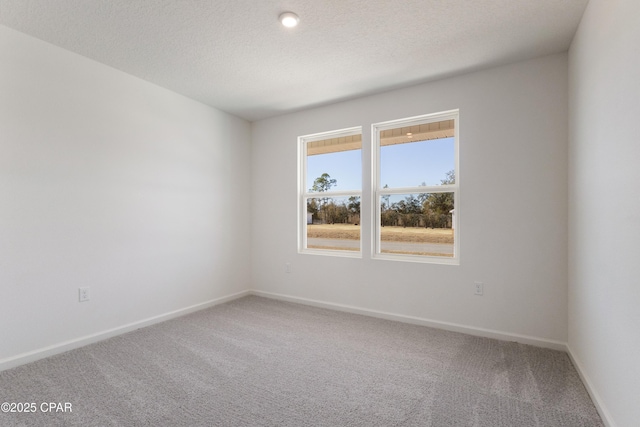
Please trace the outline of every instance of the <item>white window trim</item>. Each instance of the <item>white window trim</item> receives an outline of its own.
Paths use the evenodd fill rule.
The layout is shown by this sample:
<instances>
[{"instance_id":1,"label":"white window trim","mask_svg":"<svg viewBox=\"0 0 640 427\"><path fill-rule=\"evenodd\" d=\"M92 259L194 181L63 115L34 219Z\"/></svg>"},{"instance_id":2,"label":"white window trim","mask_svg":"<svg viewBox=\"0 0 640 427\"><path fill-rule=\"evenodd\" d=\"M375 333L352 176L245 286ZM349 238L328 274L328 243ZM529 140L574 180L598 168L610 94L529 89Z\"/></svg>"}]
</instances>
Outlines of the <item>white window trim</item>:
<instances>
[{"instance_id":1,"label":"white window trim","mask_svg":"<svg viewBox=\"0 0 640 427\"><path fill-rule=\"evenodd\" d=\"M371 209L371 259L454 265L460 265L460 206L459 141L459 109L437 113L411 117L402 119L371 124L371 135L374 143L371 152L371 164L373 168L372 178ZM454 119L454 152L455 184L451 185L405 187L381 189L380 176L380 132L384 130L427 123L448 120ZM453 192L455 213L454 218L454 257L443 257L401 254L380 253L380 220L381 216L380 207L381 196L391 194L442 193L440 192Z\"/></svg>"},{"instance_id":2,"label":"white window trim","mask_svg":"<svg viewBox=\"0 0 640 427\"><path fill-rule=\"evenodd\" d=\"M311 142L326 139L336 138L362 134L362 127L360 126L331 131L311 134L298 137L298 210L297 214L298 220L298 253L303 254L311 254L355 258L362 258L362 236L363 230L361 225L360 234L359 251L318 249L316 248L307 248L307 233L306 226L307 198L318 198L319 193L324 197L342 197L359 196L362 203L362 190L328 191L320 193L316 192L309 192L307 186L307 144Z\"/></svg>"}]
</instances>

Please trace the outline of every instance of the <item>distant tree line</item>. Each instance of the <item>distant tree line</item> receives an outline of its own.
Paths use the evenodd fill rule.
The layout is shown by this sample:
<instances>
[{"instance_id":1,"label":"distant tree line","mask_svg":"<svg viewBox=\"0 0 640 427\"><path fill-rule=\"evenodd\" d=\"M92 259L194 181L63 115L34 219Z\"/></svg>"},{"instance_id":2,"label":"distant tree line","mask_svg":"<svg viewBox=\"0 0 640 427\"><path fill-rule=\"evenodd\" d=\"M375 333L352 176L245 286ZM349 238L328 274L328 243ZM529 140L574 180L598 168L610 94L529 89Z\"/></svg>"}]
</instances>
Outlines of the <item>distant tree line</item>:
<instances>
[{"instance_id":1,"label":"distant tree line","mask_svg":"<svg viewBox=\"0 0 640 427\"><path fill-rule=\"evenodd\" d=\"M453 193L421 193L416 196L411 194L398 202L390 203L390 195L383 196L381 207L381 226L390 226L440 228L452 228L452 211L454 207ZM360 220L360 197L352 196L341 202L336 202L333 198L327 197L310 198L307 202L307 211L312 214L314 220L326 224L345 224L349 223L358 224ZM320 177L316 178L310 191L319 193L328 191L338 182L327 173L323 173ZM443 185L456 183L454 170L447 172L445 179L440 181ZM426 185L423 181L422 186Z\"/></svg>"},{"instance_id":2,"label":"distant tree line","mask_svg":"<svg viewBox=\"0 0 640 427\"><path fill-rule=\"evenodd\" d=\"M434 228L452 228L452 214L451 212L454 208L454 200L453 193L421 193L416 196L412 194L397 202L391 204L389 195L382 197L381 214L381 226L387 226L419 227ZM446 178L440 181L442 185L455 184L455 175L453 170L446 173ZM424 182L420 186L427 186Z\"/></svg>"},{"instance_id":3,"label":"distant tree line","mask_svg":"<svg viewBox=\"0 0 640 427\"><path fill-rule=\"evenodd\" d=\"M328 197L321 197L308 199L307 204L307 211L313 214L314 219L326 224L347 223L358 224L360 220L360 196L352 196L347 199L349 200L336 203L335 199ZM329 174L323 173L320 177L316 178L310 191L315 192L325 192L330 190L338 181L331 178Z\"/></svg>"}]
</instances>

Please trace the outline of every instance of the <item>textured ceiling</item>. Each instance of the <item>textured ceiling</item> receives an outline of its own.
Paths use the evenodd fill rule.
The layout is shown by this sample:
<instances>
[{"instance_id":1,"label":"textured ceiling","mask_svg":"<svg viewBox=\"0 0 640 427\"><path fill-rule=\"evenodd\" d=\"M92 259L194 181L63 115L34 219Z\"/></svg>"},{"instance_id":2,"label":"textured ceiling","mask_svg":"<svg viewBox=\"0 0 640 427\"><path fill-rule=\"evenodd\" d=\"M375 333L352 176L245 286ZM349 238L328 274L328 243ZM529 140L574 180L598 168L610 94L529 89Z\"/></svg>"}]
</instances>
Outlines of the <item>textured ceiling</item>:
<instances>
[{"instance_id":1,"label":"textured ceiling","mask_svg":"<svg viewBox=\"0 0 640 427\"><path fill-rule=\"evenodd\" d=\"M464 72L567 50L588 0L198 0L0 0L0 23L249 120L255 120L283 113L418 83ZM288 10L296 12L302 20L297 28L287 30L277 22L278 14Z\"/></svg>"}]
</instances>

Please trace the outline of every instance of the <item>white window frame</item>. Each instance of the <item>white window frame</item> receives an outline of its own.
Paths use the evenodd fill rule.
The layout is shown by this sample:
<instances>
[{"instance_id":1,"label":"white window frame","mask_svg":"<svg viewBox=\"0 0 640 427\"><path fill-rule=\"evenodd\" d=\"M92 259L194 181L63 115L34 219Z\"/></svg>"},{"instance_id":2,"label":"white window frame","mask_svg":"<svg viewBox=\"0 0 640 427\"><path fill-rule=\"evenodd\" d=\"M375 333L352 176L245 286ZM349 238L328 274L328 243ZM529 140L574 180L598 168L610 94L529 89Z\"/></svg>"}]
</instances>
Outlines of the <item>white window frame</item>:
<instances>
[{"instance_id":1,"label":"white window frame","mask_svg":"<svg viewBox=\"0 0 640 427\"><path fill-rule=\"evenodd\" d=\"M371 124L371 133L373 144L371 165L373 165L372 182L372 200L371 255L372 259L393 260L427 263L460 265L460 196L459 192L460 184L459 153L459 109L442 112ZM381 187L380 176L380 132L386 130L454 119L454 157L455 185L418 186L386 189ZM455 214L453 216L454 242L454 257L445 257L384 253L380 252L380 242L381 198L386 195L401 194L418 194L421 193L453 193Z\"/></svg>"},{"instance_id":2,"label":"white window frame","mask_svg":"<svg viewBox=\"0 0 640 427\"><path fill-rule=\"evenodd\" d=\"M313 254L355 258L362 258L362 223L360 220L360 238L358 251L321 249L313 248L307 248L307 199L312 198L316 198L320 195L323 197L345 197L356 196L360 198L362 204L362 189L357 190L334 191L330 190L322 193L316 192L309 192L307 185L307 144L314 141L358 135L362 135L362 126L357 126L338 130L311 134L298 137L298 238L298 253L305 254ZM361 170L362 168L362 155L361 157Z\"/></svg>"}]
</instances>

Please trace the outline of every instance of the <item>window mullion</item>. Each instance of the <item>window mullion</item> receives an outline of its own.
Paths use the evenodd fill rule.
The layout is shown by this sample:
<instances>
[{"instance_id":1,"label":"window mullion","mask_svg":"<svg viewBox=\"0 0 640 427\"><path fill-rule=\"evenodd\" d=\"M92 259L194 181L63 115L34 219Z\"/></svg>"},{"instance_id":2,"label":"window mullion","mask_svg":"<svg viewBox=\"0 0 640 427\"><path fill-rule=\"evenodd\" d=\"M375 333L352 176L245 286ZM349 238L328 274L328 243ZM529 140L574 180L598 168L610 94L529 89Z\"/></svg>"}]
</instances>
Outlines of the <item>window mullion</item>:
<instances>
[{"instance_id":1,"label":"window mullion","mask_svg":"<svg viewBox=\"0 0 640 427\"><path fill-rule=\"evenodd\" d=\"M458 187L454 185L442 185L438 186L424 186L412 187L390 188L379 188L376 192L381 195L404 194L433 193L444 193L453 192L457 191Z\"/></svg>"},{"instance_id":2,"label":"window mullion","mask_svg":"<svg viewBox=\"0 0 640 427\"><path fill-rule=\"evenodd\" d=\"M344 191L337 191L317 192L313 192L303 193L303 198L320 198L341 197L345 197L356 196L361 197L362 191L352 191L346 190Z\"/></svg>"}]
</instances>

